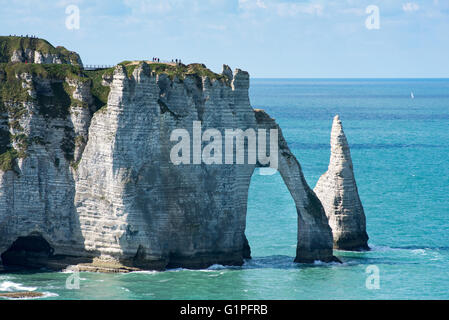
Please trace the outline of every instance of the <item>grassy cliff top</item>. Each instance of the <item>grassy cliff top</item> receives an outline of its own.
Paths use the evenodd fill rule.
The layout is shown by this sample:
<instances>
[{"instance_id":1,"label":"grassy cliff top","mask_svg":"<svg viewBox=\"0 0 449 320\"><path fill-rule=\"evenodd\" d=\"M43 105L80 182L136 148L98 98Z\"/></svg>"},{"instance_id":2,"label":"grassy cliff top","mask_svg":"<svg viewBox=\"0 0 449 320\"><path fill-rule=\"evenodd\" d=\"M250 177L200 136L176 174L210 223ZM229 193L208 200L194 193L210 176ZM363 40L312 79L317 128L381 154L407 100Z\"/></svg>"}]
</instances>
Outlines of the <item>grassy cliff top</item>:
<instances>
[{"instance_id":1,"label":"grassy cliff top","mask_svg":"<svg viewBox=\"0 0 449 320\"><path fill-rule=\"evenodd\" d=\"M112 77L114 71L114 67L105 69L89 71L77 66L66 64L44 64L22 63L10 63L0 62L0 101L28 101L32 99L28 94L26 89L22 87L23 80L18 78L19 75L26 73L38 78L45 79L52 81L63 81L66 79L70 79L82 82L92 81L92 95L98 108L106 104L109 91L109 86L102 85L104 77ZM188 76L207 77L211 80L216 80L228 83L229 79L224 75L215 73L210 70L203 64L198 64L180 65L165 63L148 63L150 71L156 74L165 74L173 80L175 76L182 81ZM125 61L119 64L124 66L130 78L136 67L143 63L142 61Z\"/></svg>"},{"instance_id":2,"label":"grassy cliff top","mask_svg":"<svg viewBox=\"0 0 449 320\"><path fill-rule=\"evenodd\" d=\"M34 143L45 143L42 137L30 137L25 131L20 121L29 111L23 102L34 101L39 114L46 118L54 118L65 119L70 115L72 106L89 108L93 112L103 109L107 104L110 88L109 84L112 79L115 68L92 70L85 70L82 66L70 64L78 60L78 55L62 47L54 47L47 41L42 39L22 37L11 37L0 36L0 119L2 123L0 127L0 171L14 170L17 158L27 158L28 146ZM172 81L175 77L183 81L186 77L193 76L200 86L203 77L229 84L229 80L226 76L212 72L205 65L196 63L187 65L171 63L156 63L148 61L125 61L121 63L130 78L135 68L143 63L147 63L146 71L155 74L166 74ZM56 54L64 64L43 64L16 62L10 62L15 50L24 51L26 49L38 51L42 54ZM83 82L83 86L90 85L93 102L93 106L73 98L73 86L65 81L68 79ZM76 139L68 130L61 147L67 160L72 161ZM24 73L32 77L22 77Z\"/></svg>"},{"instance_id":3,"label":"grassy cliff top","mask_svg":"<svg viewBox=\"0 0 449 320\"><path fill-rule=\"evenodd\" d=\"M203 64L197 63L189 64L189 65L170 63L156 63L149 61L124 61L118 64L124 65L127 70L128 76L130 76L136 67L143 63L147 63L152 72L159 74L165 74L172 79L176 76L178 79L183 80L188 76L192 76L207 77L211 80L219 80L226 81L227 79L224 75L215 73L209 69Z\"/></svg>"},{"instance_id":4,"label":"grassy cliff top","mask_svg":"<svg viewBox=\"0 0 449 320\"><path fill-rule=\"evenodd\" d=\"M44 79L47 79L55 81L63 81L66 79L76 80L82 82L89 81L89 78L84 76L80 67L66 64L36 64L14 63L0 63L0 102L28 101L32 99L27 92L27 89L22 86L23 80L19 79L18 76L25 73Z\"/></svg>"},{"instance_id":5,"label":"grassy cliff top","mask_svg":"<svg viewBox=\"0 0 449 320\"><path fill-rule=\"evenodd\" d=\"M67 63L71 62L76 64L78 60L78 56L76 52L70 51L65 48L61 46L55 47L47 41L43 39L37 38L24 37L12 36L0 36L0 62L5 63L10 62L14 51L28 49L41 52L43 54L54 54L58 56L63 62Z\"/></svg>"},{"instance_id":6,"label":"grassy cliff top","mask_svg":"<svg viewBox=\"0 0 449 320\"><path fill-rule=\"evenodd\" d=\"M44 64L22 63L0 63L0 73L3 73L7 75L5 79L8 80L12 80L17 75L24 73L28 73L35 76L46 79L61 80L65 80L66 78L78 80L82 81L85 80L81 67L72 65L64 64Z\"/></svg>"},{"instance_id":7,"label":"grassy cliff top","mask_svg":"<svg viewBox=\"0 0 449 320\"><path fill-rule=\"evenodd\" d=\"M0 36L0 103L5 102L20 102L33 100L32 99L23 85L23 80L19 79L19 75L26 73L38 78L50 80L52 82L62 82L66 79L71 79L83 82L91 81L91 90L95 105L98 109L106 104L110 88L102 81L106 78L111 79L114 71L114 67L106 69L92 70L85 70L80 66L67 63L78 61L79 56L74 52L69 51L63 47L55 47L45 40L37 38L10 36ZM200 83L202 77L207 77L211 80L217 80L229 84L229 79L222 74L214 73L203 64L195 63L189 65L170 63L157 63L150 61L124 61L118 64L124 66L129 77L131 77L134 69L143 63L147 64L152 73L160 75L165 74L171 79L177 78L182 81L187 77L191 76L196 77ZM46 64L24 63L19 62L13 63L10 60L15 50L23 51L27 49L38 51L42 54L56 54L64 64Z\"/></svg>"}]
</instances>

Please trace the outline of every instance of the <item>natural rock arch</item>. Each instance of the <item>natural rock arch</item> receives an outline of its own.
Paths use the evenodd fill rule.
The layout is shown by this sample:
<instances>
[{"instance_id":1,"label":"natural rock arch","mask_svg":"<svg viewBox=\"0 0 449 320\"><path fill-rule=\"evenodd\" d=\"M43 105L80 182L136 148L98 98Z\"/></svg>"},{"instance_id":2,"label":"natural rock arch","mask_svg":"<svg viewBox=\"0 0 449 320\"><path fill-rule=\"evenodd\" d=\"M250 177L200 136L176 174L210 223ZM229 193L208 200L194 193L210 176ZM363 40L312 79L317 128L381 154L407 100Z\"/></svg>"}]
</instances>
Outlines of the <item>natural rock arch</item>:
<instances>
[{"instance_id":1,"label":"natural rock arch","mask_svg":"<svg viewBox=\"0 0 449 320\"><path fill-rule=\"evenodd\" d=\"M279 127L265 112L251 108L248 95L249 74L238 69L233 76L225 67L227 80L212 80L207 77L188 76L182 81L151 73L148 66L144 63L135 68L130 78L124 66L118 66L114 72L107 108L94 115L89 131L89 139L77 170L75 205L82 224L93 226L82 230L87 251L98 250L102 259L115 259L132 266L138 260L139 267L153 269L172 267L203 268L212 264L241 265L250 252L245 235L246 215L249 184L256 164L236 165L172 164L169 157L171 149L170 135L175 128L182 128L192 133L193 121L201 121L204 129L213 128L223 132L228 128L251 129L277 129L279 142L279 171L294 200L298 216L298 241L296 262L332 261L332 234L321 203L306 183L298 162L290 151Z\"/></svg>"},{"instance_id":2,"label":"natural rock arch","mask_svg":"<svg viewBox=\"0 0 449 320\"><path fill-rule=\"evenodd\" d=\"M301 167L295 156L291 152L283 136L280 128L276 122L266 113L262 110L256 109L255 114L258 128L265 129L277 129L279 138L279 157L278 170L295 203L298 217L297 248L295 262L300 262L309 263L318 260L326 262L338 260L333 256L332 245L332 232L320 201L308 185L303 175Z\"/></svg>"},{"instance_id":3,"label":"natural rock arch","mask_svg":"<svg viewBox=\"0 0 449 320\"><path fill-rule=\"evenodd\" d=\"M82 133L88 135L86 146L76 152L78 161L73 168L65 163L58 146L56 154L49 154L40 146L36 146L43 156L36 167L36 151L30 150L30 156L22 161L22 178L17 180L12 171L0 172L0 230L7 230L0 239L0 247L3 251L19 236L26 235L32 230L39 230L52 245L57 255L113 260L147 269L163 269L167 267L203 268L216 263L227 265L241 265L250 252L245 232L248 191L255 164L235 165L231 164L213 165L198 164L177 166L169 161L171 147L170 134L174 129L181 128L191 131L193 121L202 121L204 129L214 128L222 132L227 129L277 129L279 142L279 171L294 200L298 216L298 240L296 262L332 261L332 234L321 203L305 181L299 163L290 151L278 125L265 112L251 108L248 94L249 73L237 69L233 75L227 67L221 76L206 72L209 76L196 72L187 73L183 79L155 73L146 63L142 63L129 71L122 64L116 67L112 76L104 81L110 88L107 105L93 115L92 120L80 119L76 122L83 125ZM62 161L57 168L47 165L52 163L55 155ZM42 196L41 187L49 185L48 191ZM29 189L32 179L39 188ZM29 216L36 211L31 224ZM205 71L203 66L192 66ZM31 210L38 203L39 209Z\"/></svg>"}]
</instances>

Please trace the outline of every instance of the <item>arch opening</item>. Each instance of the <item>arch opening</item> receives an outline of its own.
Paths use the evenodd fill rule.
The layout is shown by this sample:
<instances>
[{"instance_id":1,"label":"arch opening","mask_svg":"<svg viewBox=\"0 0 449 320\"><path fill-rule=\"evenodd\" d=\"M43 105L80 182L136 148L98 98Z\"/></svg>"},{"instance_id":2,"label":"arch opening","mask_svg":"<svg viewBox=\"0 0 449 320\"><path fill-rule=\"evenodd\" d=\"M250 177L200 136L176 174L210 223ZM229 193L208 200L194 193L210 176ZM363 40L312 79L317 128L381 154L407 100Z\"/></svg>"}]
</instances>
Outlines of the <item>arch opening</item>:
<instances>
[{"instance_id":1,"label":"arch opening","mask_svg":"<svg viewBox=\"0 0 449 320\"><path fill-rule=\"evenodd\" d=\"M256 168L252 176L249 189L247 206L246 229L245 233L252 251L252 257L289 256L292 262L296 254L298 225L297 224L297 213L295 203L284 181L279 173L272 175L260 175L260 168Z\"/></svg>"},{"instance_id":2,"label":"arch opening","mask_svg":"<svg viewBox=\"0 0 449 320\"><path fill-rule=\"evenodd\" d=\"M35 269L43 267L47 265L48 261L53 255L54 250L46 239L39 234L32 234L28 236L18 237L6 251L1 254L2 262L5 267L18 267Z\"/></svg>"}]
</instances>

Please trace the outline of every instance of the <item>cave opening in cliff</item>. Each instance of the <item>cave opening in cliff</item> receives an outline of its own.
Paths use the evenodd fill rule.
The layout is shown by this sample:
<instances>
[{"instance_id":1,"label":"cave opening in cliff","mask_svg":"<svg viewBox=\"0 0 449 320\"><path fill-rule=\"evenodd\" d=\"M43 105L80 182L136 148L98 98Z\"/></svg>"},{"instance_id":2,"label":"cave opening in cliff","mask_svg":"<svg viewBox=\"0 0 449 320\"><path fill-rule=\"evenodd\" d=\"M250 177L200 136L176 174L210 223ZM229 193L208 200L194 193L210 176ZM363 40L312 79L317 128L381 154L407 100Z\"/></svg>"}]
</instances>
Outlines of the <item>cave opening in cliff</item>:
<instances>
[{"instance_id":1,"label":"cave opening in cliff","mask_svg":"<svg viewBox=\"0 0 449 320\"><path fill-rule=\"evenodd\" d=\"M273 175L260 175L260 168L256 168L252 176L248 194L246 228L245 234L248 240L251 251L252 258L265 257L284 256L289 262L296 255L297 237L297 213L295 204L293 199L279 172Z\"/></svg>"},{"instance_id":2,"label":"cave opening in cliff","mask_svg":"<svg viewBox=\"0 0 449 320\"><path fill-rule=\"evenodd\" d=\"M50 245L48 241L38 233L34 233L28 236L18 237L6 251L1 254L3 266L10 267L39 268L45 266L48 260L53 254L54 250Z\"/></svg>"}]
</instances>

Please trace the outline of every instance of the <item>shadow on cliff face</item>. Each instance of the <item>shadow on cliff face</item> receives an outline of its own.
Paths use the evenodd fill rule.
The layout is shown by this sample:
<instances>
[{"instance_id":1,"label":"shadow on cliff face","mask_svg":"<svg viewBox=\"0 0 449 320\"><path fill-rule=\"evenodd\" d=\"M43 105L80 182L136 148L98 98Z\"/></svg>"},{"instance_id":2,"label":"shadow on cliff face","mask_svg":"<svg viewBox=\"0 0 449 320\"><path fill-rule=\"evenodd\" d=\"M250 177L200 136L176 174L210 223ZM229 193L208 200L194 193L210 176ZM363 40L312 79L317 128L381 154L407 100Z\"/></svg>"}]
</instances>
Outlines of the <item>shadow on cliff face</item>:
<instances>
[{"instance_id":1,"label":"shadow on cliff face","mask_svg":"<svg viewBox=\"0 0 449 320\"><path fill-rule=\"evenodd\" d=\"M54 255L55 250L45 238L41 234L34 232L27 236L18 237L6 251L1 254L1 258L3 265L6 269L12 269L16 270L27 269L39 269L46 268L56 270L62 269L72 264L83 263L88 263L92 262L92 258L86 258L74 257L63 255Z\"/></svg>"},{"instance_id":2,"label":"shadow on cliff face","mask_svg":"<svg viewBox=\"0 0 449 320\"><path fill-rule=\"evenodd\" d=\"M242 266L244 257L250 257L249 248L243 234L246 205L246 191L254 165L238 168L234 166L207 166L203 164L176 166L170 160L172 131L177 128L183 128L192 133L193 121L203 121L205 127L225 129L227 125L231 125L232 109L225 112L213 106L205 106L210 96L233 95L231 87L218 83L214 86L208 81L203 82L200 77L188 77L182 82L170 80L166 75L157 78L147 77L147 65L135 71L137 81L124 81L124 89L112 91L116 95L122 94L127 108L118 105L116 137L113 149L122 151L112 155L113 160L112 167L115 181L123 187L124 210L127 214L125 231L119 240L121 251L120 262L125 265L148 269L160 269L182 267L197 269L204 268L216 263ZM248 107L245 113L248 117L253 115L252 109ZM224 114L229 116L228 122L223 122ZM246 177L245 182L237 183L242 176ZM109 105L109 111L115 106ZM116 177L127 177L120 180ZM153 92L153 97L147 94Z\"/></svg>"},{"instance_id":3,"label":"shadow on cliff face","mask_svg":"<svg viewBox=\"0 0 449 320\"><path fill-rule=\"evenodd\" d=\"M22 268L37 268L46 267L59 270L71 264L82 262L89 262L93 258L84 258L87 254L84 249L84 239L80 228L79 217L74 205L75 189L75 182L72 172L75 148L75 123L70 116L72 105L70 92L64 88L65 83L61 80L51 80L45 81L40 78L33 82L37 96L37 100L30 105L31 111L22 110L20 104L9 104L11 113L21 112L21 116L27 120L26 145L27 156L20 161L14 159L14 171L10 169L4 171L0 178L0 188L3 192L0 197L0 235L1 263L7 267ZM0 153L4 150L3 146L12 142L6 136L10 131L0 129Z\"/></svg>"},{"instance_id":4,"label":"shadow on cliff face","mask_svg":"<svg viewBox=\"0 0 449 320\"><path fill-rule=\"evenodd\" d=\"M54 250L46 240L38 233L33 233L28 236L22 237L18 237L6 251L1 254L2 262L5 267L39 268L44 267L49 259L53 256Z\"/></svg>"}]
</instances>

